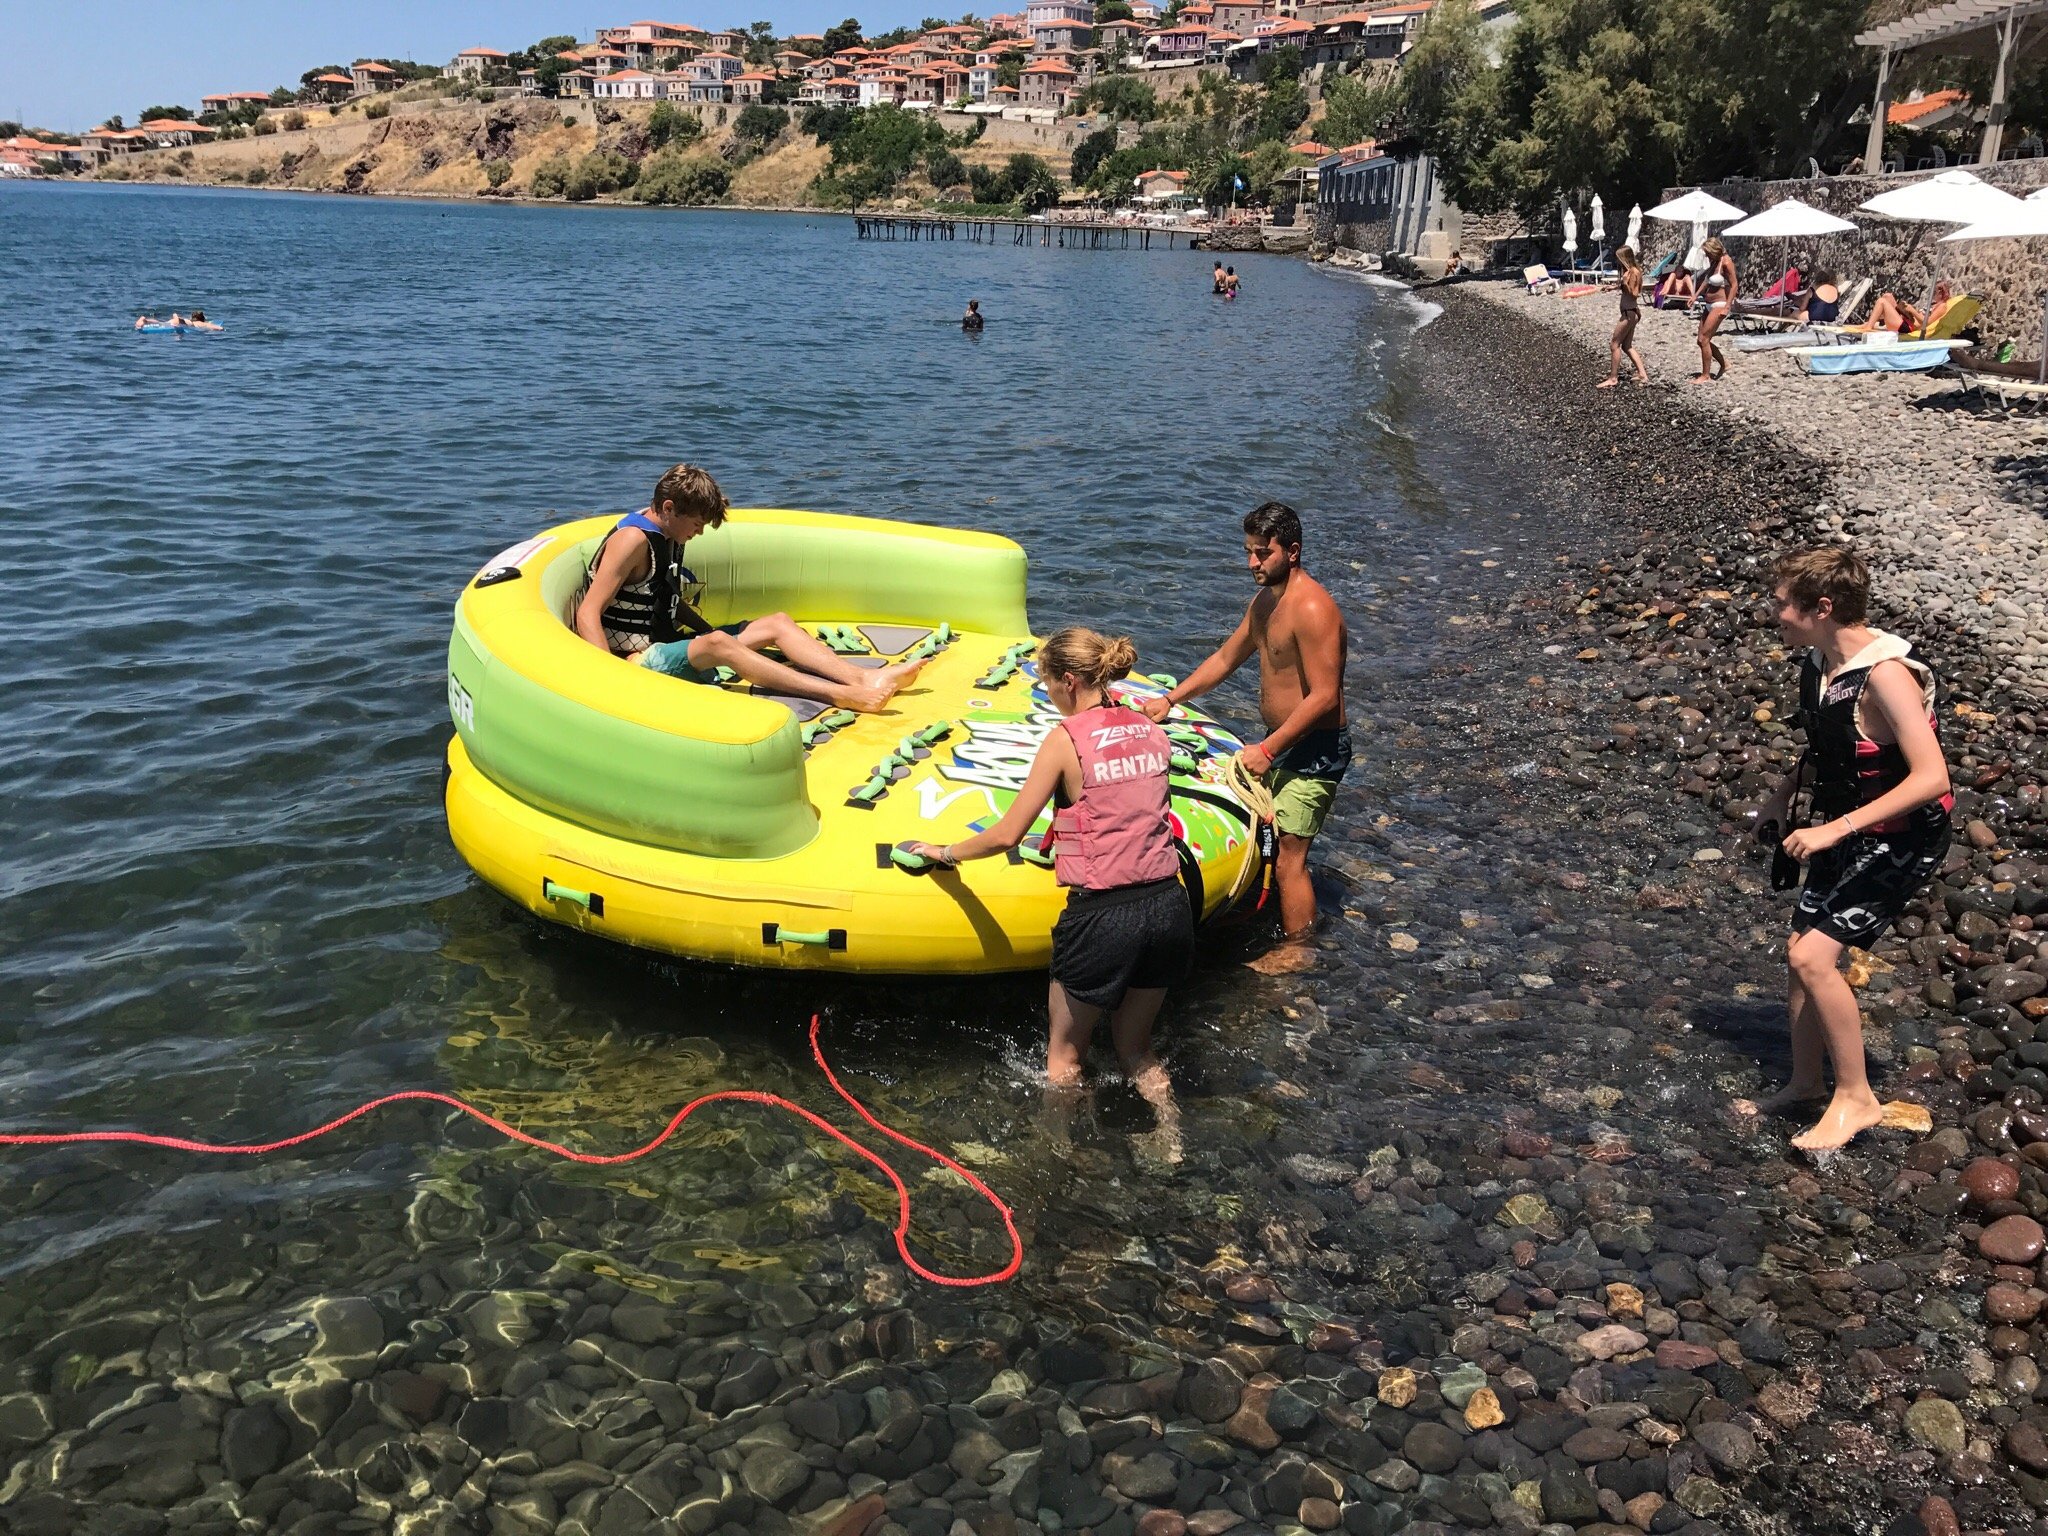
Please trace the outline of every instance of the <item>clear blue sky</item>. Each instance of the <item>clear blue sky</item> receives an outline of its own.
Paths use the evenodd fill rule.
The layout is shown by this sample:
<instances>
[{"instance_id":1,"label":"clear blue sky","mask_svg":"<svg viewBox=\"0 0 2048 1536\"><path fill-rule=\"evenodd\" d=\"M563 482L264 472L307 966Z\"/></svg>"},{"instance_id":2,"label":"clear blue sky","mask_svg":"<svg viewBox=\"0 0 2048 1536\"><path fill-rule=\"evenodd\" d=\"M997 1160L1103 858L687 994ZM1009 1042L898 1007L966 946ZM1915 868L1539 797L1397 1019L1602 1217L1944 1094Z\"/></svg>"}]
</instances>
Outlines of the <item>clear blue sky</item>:
<instances>
[{"instance_id":1,"label":"clear blue sky","mask_svg":"<svg viewBox=\"0 0 2048 1536\"><path fill-rule=\"evenodd\" d=\"M467 46L489 46L511 51L547 35L570 34L588 40L597 27L653 18L714 28L770 19L779 33L820 32L852 13L876 33L919 21L928 12L915 0L855 4L855 0L566 0L203 0L106 0L89 6L12 0L0 5L0 117L63 131L79 132L118 112L130 120L146 105L182 103L195 109L204 93L295 86L305 69L364 57L401 57L439 65Z\"/></svg>"}]
</instances>

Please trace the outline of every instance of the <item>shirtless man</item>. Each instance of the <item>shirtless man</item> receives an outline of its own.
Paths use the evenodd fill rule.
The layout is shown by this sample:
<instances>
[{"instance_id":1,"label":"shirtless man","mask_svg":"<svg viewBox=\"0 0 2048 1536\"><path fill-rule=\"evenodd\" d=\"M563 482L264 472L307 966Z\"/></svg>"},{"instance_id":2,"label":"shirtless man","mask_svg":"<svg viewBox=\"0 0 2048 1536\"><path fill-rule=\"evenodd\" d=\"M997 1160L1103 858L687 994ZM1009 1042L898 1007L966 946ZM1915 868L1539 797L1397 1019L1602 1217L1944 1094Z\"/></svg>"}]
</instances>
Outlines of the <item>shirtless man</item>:
<instances>
[{"instance_id":1,"label":"shirtless man","mask_svg":"<svg viewBox=\"0 0 2048 1536\"><path fill-rule=\"evenodd\" d=\"M574 629L589 642L617 656L686 681L709 683L721 665L763 690L863 712L877 712L922 669L922 660L874 669L861 668L836 654L783 613L721 628L710 625L693 605L702 598L702 585L681 561L682 546L705 529L722 525L728 505L715 480L700 467L679 463L661 476L648 509L625 516L597 547L574 616ZM778 662L761 653L772 646L787 660Z\"/></svg>"},{"instance_id":2,"label":"shirtless man","mask_svg":"<svg viewBox=\"0 0 2048 1536\"><path fill-rule=\"evenodd\" d=\"M1269 976L1309 969L1316 961L1310 942L1317 906L1306 860L1353 755L1343 693L1348 630L1329 592L1301 567L1302 531L1297 512L1280 502L1266 502L1243 520L1245 554L1258 591L1233 634L1181 684L1144 705L1153 720L1164 721L1172 705L1210 693L1256 652L1260 661L1260 710L1268 735L1241 750L1241 763L1264 780L1273 793L1279 844L1275 870L1283 932L1281 944L1250 964Z\"/></svg>"}]
</instances>

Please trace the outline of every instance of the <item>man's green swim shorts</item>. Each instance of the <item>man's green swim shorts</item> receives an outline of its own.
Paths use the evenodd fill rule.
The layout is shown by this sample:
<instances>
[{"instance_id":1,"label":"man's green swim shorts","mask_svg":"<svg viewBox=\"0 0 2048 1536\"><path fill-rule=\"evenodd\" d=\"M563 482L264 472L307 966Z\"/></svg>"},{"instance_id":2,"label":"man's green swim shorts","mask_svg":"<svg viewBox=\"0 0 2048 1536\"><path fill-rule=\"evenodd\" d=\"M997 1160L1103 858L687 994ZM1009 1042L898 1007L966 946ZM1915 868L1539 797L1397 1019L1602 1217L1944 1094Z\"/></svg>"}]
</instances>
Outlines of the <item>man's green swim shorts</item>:
<instances>
[{"instance_id":1,"label":"man's green swim shorts","mask_svg":"<svg viewBox=\"0 0 2048 1536\"><path fill-rule=\"evenodd\" d=\"M1282 834L1311 840L1321 832L1339 783L1351 765L1352 747L1348 726L1311 732L1279 755L1265 780L1275 802L1274 823Z\"/></svg>"}]
</instances>

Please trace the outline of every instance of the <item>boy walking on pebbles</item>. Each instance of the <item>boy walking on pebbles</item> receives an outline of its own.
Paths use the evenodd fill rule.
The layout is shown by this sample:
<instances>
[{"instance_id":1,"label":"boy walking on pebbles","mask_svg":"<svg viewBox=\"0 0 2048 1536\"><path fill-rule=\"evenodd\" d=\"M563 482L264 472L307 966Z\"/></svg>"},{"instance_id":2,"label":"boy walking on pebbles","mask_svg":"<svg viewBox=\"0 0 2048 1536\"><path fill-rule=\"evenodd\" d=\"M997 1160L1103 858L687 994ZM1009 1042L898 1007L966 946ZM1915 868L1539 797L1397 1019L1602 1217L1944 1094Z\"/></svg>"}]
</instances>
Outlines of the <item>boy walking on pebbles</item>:
<instances>
[{"instance_id":1,"label":"boy walking on pebbles","mask_svg":"<svg viewBox=\"0 0 2048 1536\"><path fill-rule=\"evenodd\" d=\"M1250 964L1263 974L1278 975L1310 969L1316 961L1310 941L1316 918L1316 899L1306 860L1353 755L1343 693L1348 630L1329 592L1302 568L1302 530L1297 512L1280 502L1266 502L1244 518L1244 552L1258 592L1233 634L1182 683L1143 706L1153 721L1165 721L1172 705L1210 693L1256 652L1260 661L1260 709L1268 735L1241 750L1240 762L1272 790L1279 843L1275 869L1283 929L1281 944Z\"/></svg>"},{"instance_id":2,"label":"boy walking on pebbles","mask_svg":"<svg viewBox=\"0 0 2048 1536\"><path fill-rule=\"evenodd\" d=\"M1799 767L1778 786L1759 813L1758 838L1770 842L1786 827L1802 778L1818 820L1783 837L1783 851L1808 865L1788 943L1792 1076L1786 1087L1757 1108L1768 1113L1818 1104L1824 1095L1823 1057L1833 1070L1834 1090L1813 1126L1791 1139L1794 1146L1813 1152L1836 1149L1881 1121L1884 1111L1868 1084L1858 1002L1838 967L1846 946L1868 950L1940 868L1950 844L1953 795L1936 725L1936 680L1905 640L1866 625L1870 581L1864 563L1843 547L1820 547L1787 555L1776 566L1774 595L1780 629L1788 645L1807 648L1800 676L1800 717L1809 742Z\"/></svg>"}]
</instances>

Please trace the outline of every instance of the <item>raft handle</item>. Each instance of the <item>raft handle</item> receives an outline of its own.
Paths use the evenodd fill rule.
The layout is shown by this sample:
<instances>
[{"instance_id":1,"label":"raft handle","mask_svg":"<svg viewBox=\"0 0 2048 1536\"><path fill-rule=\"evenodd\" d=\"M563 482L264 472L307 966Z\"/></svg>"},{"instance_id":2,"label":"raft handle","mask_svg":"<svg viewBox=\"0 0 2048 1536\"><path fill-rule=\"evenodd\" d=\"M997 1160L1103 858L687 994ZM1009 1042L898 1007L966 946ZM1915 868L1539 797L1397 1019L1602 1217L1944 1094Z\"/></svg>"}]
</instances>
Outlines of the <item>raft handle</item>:
<instances>
[{"instance_id":1,"label":"raft handle","mask_svg":"<svg viewBox=\"0 0 2048 1536\"><path fill-rule=\"evenodd\" d=\"M479 590L522 577L523 571L518 565L507 565L493 568L484 572L477 577L472 585Z\"/></svg>"},{"instance_id":2,"label":"raft handle","mask_svg":"<svg viewBox=\"0 0 2048 1536\"><path fill-rule=\"evenodd\" d=\"M544 877L542 883L542 896L544 901L566 901L582 907L595 917L603 918L605 902L602 894L575 889L562 885L549 878Z\"/></svg>"},{"instance_id":3,"label":"raft handle","mask_svg":"<svg viewBox=\"0 0 2048 1536\"><path fill-rule=\"evenodd\" d=\"M823 932L800 932L785 929L772 921L762 923L762 939L764 946L775 947L785 943L826 947L833 952L844 952L847 948L847 930L834 928Z\"/></svg>"}]
</instances>

